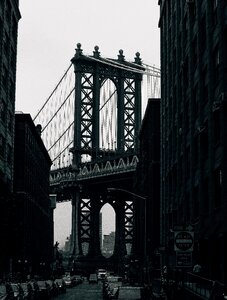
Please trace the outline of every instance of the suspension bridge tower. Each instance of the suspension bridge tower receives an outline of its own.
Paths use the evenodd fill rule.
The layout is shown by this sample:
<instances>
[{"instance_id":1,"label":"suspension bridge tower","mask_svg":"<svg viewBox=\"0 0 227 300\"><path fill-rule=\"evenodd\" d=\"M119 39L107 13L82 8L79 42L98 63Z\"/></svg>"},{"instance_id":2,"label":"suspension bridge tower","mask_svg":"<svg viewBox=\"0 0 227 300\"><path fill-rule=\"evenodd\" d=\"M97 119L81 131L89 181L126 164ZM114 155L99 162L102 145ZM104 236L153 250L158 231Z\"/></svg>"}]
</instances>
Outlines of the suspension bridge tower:
<instances>
[{"instance_id":1,"label":"suspension bridge tower","mask_svg":"<svg viewBox=\"0 0 227 300\"><path fill-rule=\"evenodd\" d=\"M72 150L73 156L72 167L78 175L76 177L80 174L81 167L83 163L88 163L96 166L100 171L102 164L117 164L133 157L137 154L138 146L138 137L141 121L141 88L142 74L144 70L141 64L140 54L136 53L135 62L130 63L125 60L122 49L119 52L118 59L103 59L100 55L99 49L96 45L92 56L84 56L80 44L78 44L75 55L72 60L74 66L75 78L75 98L74 121L74 142ZM110 175L114 181L122 181L122 176L110 174L102 177L100 181L100 172L95 178L78 180L73 195L73 225L72 236L75 258L83 261L87 260L86 256L91 260L98 261L102 260L100 248L101 243L99 234L100 230L99 214L103 203L112 201L106 195L108 185L111 185ZM114 205L116 216L116 234L115 251L113 257L115 260L126 253L125 243L121 243L126 240L122 233L125 233L125 203L121 201L122 202ZM83 244L87 242L88 248L88 254L84 257L83 248Z\"/></svg>"},{"instance_id":2,"label":"suspension bridge tower","mask_svg":"<svg viewBox=\"0 0 227 300\"><path fill-rule=\"evenodd\" d=\"M68 69L37 115L34 119L36 124L42 124L42 137L53 163L50 178L51 193L57 195L57 202L70 200L72 204L72 221L71 244L72 257L77 267L93 270L96 266L110 267L120 265L123 259L130 251L133 241L133 214L133 198L125 194L120 194L112 198L108 193L109 188L132 190L134 175L138 160L138 136L141 124L142 80L145 73L149 75L148 87L156 85L155 78L160 78L160 70L152 67L149 74L148 67L143 65L139 53L137 53L133 62L127 62L121 49L116 59L105 58L100 55L98 46L94 47L93 55L85 55L80 44L77 44L76 52ZM115 212L115 243L113 255L107 259L101 254L101 224L100 211L106 203L110 204Z\"/></svg>"}]
</instances>

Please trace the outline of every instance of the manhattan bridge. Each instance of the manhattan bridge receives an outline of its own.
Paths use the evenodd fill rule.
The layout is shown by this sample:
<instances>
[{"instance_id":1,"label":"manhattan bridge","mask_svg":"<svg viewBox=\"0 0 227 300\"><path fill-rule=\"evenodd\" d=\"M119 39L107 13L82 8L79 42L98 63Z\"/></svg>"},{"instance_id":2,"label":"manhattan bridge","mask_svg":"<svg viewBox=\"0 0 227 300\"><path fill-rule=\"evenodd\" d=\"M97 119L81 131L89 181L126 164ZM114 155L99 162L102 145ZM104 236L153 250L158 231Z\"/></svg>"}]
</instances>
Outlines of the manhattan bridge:
<instances>
[{"instance_id":1,"label":"manhattan bridge","mask_svg":"<svg viewBox=\"0 0 227 300\"><path fill-rule=\"evenodd\" d=\"M132 248L134 230L133 226L134 210L134 199L130 193L109 193L110 190L132 190L134 175L138 161L138 137L141 124L142 112L142 104L149 98L160 98L160 68L143 64L138 51L133 62L126 61L121 49L116 59L105 58L101 56L98 45L94 47L93 55L84 55L80 44L78 44L70 65L34 119L35 124L42 124L42 138L52 161L52 166L50 174L50 193L56 195L57 202L71 201L72 209L71 252L75 263L81 266L112 266L118 264L121 258L127 254L129 255ZM101 252L101 236L100 232L101 222L100 211L106 203L110 204L115 212L115 243L113 255L106 259Z\"/></svg>"}]
</instances>

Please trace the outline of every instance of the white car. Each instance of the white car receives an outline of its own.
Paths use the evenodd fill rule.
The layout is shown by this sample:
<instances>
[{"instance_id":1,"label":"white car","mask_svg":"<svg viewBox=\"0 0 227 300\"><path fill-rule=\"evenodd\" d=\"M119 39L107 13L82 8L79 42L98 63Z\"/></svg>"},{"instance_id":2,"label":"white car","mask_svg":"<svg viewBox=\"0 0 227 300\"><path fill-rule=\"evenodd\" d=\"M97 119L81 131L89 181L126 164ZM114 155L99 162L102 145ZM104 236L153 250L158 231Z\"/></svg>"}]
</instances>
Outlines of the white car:
<instances>
[{"instance_id":1,"label":"white car","mask_svg":"<svg viewBox=\"0 0 227 300\"><path fill-rule=\"evenodd\" d=\"M104 280L107 276L107 271L104 269L99 269L98 268L97 273L98 280Z\"/></svg>"},{"instance_id":2,"label":"white car","mask_svg":"<svg viewBox=\"0 0 227 300\"><path fill-rule=\"evenodd\" d=\"M70 276L68 275L66 276L64 276L63 279L65 283L66 287L72 287L72 281Z\"/></svg>"}]
</instances>

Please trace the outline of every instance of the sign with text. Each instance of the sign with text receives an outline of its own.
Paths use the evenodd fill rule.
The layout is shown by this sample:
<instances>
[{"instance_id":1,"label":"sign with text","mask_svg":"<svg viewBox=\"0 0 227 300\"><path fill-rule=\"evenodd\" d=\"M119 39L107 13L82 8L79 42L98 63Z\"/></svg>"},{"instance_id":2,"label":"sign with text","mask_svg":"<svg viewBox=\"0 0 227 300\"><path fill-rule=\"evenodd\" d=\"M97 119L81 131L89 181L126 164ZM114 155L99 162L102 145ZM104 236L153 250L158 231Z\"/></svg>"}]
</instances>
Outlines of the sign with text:
<instances>
[{"instance_id":1,"label":"sign with text","mask_svg":"<svg viewBox=\"0 0 227 300\"><path fill-rule=\"evenodd\" d=\"M192 252L176 252L176 267L191 267L192 265Z\"/></svg>"},{"instance_id":2,"label":"sign with text","mask_svg":"<svg viewBox=\"0 0 227 300\"><path fill-rule=\"evenodd\" d=\"M193 251L194 239L194 232L190 231L175 231L174 234L174 250L183 252L181 251L189 252Z\"/></svg>"}]
</instances>

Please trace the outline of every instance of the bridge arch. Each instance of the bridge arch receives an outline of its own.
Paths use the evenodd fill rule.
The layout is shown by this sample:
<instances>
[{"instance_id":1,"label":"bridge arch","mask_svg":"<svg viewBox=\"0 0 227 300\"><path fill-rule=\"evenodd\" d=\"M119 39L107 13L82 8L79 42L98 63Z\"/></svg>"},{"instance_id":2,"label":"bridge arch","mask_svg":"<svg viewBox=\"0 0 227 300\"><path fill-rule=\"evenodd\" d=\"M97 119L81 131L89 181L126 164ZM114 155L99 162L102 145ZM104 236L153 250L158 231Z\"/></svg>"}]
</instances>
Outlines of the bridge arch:
<instances>
[{"instance_id":1,"label":"bridge arch","mask_svg":"<svg viewBox=\"0 0 227 300\"><path fill-rule=\"evenodd\" d=\"M101 226L100 230L102 235L100 243L101 251L102 255L106 258L107 258L111 257L114 253L115 243L116 221L116 213L114 207L109 202L105 202L101 208L100 212Z\"/></svg>"},{"instance_id":2,"label":"bridge arch","mask_svg":"<svg viewBox=\"0 0 227 300\"><path fill-rule=\"evenodd\" d=\"M99 110L100 114L99 119L100 120L99 125L99 133L100 139L99 148L104 150L105 149L115 151L117 148L117 131L118 111L118 107L117 103L118 95L117 89L116 82L110 78L107 78L101 82L100 95Z\"/></svg>"}]
</instances>

